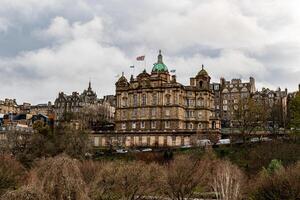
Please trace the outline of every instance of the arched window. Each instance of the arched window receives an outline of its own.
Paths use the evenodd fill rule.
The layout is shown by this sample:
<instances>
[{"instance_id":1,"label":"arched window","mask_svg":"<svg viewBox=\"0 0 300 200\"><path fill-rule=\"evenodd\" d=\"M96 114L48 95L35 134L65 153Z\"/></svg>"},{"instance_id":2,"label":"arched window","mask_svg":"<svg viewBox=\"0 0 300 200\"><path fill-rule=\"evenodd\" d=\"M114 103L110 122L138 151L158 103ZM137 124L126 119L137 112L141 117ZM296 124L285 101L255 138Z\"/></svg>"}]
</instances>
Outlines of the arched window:
<instances>
[{"instance_id":1,"label":"arched window","mask_svg":"<svg viewBox=\"0 0 300 200\"><path fill-rule=\"evenodd\" d=\"M198 123L198 129L202 129L202 123Z\"/></svg>"},{"instance_id":2,"label":"arched window","mask_svg":"<svg viewBox=\"0 0 300 200\"><path fill-rule=\"evenodd\" d=\"M127 107L127 97L123 97L122 100L122 107Z\"/></svg>"},{"instance_id":3,"label":"arched window","mask_svg":"<svg viewBox=\"0 0 300 200\"><path fill-rule=\"evenodd\" d=\"M203 86L203 81L200 81L199 84L200 88L204 87Z\"/></svg>"}]
</instances>

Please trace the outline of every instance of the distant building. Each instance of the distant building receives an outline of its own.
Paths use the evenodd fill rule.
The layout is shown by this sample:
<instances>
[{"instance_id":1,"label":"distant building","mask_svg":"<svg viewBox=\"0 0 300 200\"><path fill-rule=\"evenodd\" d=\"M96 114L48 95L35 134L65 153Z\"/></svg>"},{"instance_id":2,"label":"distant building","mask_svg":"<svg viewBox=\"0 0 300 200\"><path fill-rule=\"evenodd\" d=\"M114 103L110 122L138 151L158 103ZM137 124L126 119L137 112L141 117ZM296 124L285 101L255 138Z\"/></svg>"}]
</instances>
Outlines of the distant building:
<instances>
[{"instance_id":1,"label":"distant building","mask_svg":"<svg viewBox=\"0 0 300 200\"><path fill-rule=\"evenodd\" d=\"M59 93L58 97L55 101L54 104L56 119L58 120L62 119L65 114L68 113L76 113L80 112L82 108L86 105L90 105L98 103L97 102L97 97L96 93L92 90L91 86L91 82L89 82L89 84L88 89L83 91L81 95L77 92L73 92L71 95L67 95L62 92Z\"/></svg>"},{"instance_id":2,"label":"distant building","mask_svg":"<svg viewBox=\"0 0 300 200\"><path fill-rule=\"evenodd\" d=\"M47 116L49 116L53 114L54 110L54 105L49 101L48 103L42 104L32 105L29 103L24 103L18 107L20 107L20 113L35 115L41 114Z\"/></svg>"},{"instance_id":3,"label":"distant building","mask_svg":"<svg viewBox=\"0 0 300 200\"><path fill-rule=\"evenodd\" d=\"M17 103L16 104L16 99L10 99L6 98L3 102L3 100L0 100L0 114L18 113L20 112L19 107Z\"/></svg>"},{"instance_id":4,"label":"distant building","mask_svg":"<svg viewBox=\"0 0 300 200\"><path fill-rule=\"evenodd\" d=\"M115 100L114 101L114 96L107 96L102 99L97 99L97 94L93 91L91 86L91 82L89 82L89 87L80 94L78 92L74 92L70 95L67 95L62 92L60 92L57 99L55 100L54 105L54 113L55 111L56 120L62 120L67 113L79 114L80 116L80 112L84 111L84 109L91 109L100 110L101 108L102 112L98 115L103 115L107 121L113 121L114 117L115 108L111 105Z\"/></svg>"},{"instance_id":5,"label":"distant building","mask_svg":"<svg viewBox=\"0 0 300 200\"><path fill-rule=\"evenodd\" d=\"M277 124L280 127L284 127L286 126L287 118L287 113L288 93L286 88L283 92L279 87L277 90L271 90L267 88L262 88L262 90L260 91L256 91L256 92L252 94L252 99L253 99L257 102L261 102L264 107L266 113L267 112L268 112L270 116L269 115L270 120L272 117L274 121L275 119Z\"/></svg>"},{"instance_id":6,"label":"distant building","mask_svg":"<svg viewBox=\"0 0 300 200\"><path fill-rule=\"evenodd\" d=\"M292 102L295 97L296 99L297 93L299 96L300 92L300 84L298 84L298 91L293 92L288 94L287 101L287 119L288 123L289 123L292 117L291 115L292 115L290 111L291 103Z\"/></svg>"},{"instance_id":7,"label":"distant building","mask_svg":"<svg viewBox=\"0 0 300 200\"><path fill-rule=\"evenodd\" d=\"M241 79L233 79L230 81L226 81L225 78L221 78L219 83L212 83L210 86L211 88L214 92L214 100L215 108L217 116L221 118L222 129L223 128L229 127L233 126L234 120L234 110L236 109L240 99L243 98L248 98L256 91L255 86L255 79L252 77L250 77L249 82L244 82L243 83Z\"/></svg>"}]
</instances>

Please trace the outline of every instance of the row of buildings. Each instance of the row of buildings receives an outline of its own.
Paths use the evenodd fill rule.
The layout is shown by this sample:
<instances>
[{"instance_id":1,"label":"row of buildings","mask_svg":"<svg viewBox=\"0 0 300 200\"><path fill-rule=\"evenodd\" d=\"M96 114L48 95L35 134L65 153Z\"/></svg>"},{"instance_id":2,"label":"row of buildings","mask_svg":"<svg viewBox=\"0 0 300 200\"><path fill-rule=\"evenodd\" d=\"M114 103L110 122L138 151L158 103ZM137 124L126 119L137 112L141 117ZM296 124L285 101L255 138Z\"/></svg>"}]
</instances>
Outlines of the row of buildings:
<instances>
[{"instance_id":1,"label":"row of buildings","mask_svg":"<svg viewBox=\"0 0 300 200\"><path fill-rule=\"evenodd\" d=\"M203 66L195 76L190 78L190 85L184 85L178 82L175 75L171 75L167 67L164 63L162 54L159 52L158 58L150 73L145 70L135 77L131 76L128 80L123 74L116 83L116 95L115 131L111 134L95 134L95 146L115 145L126 146L151 146L155 145L162 146L198 145L200 140L208 138L214 141L221 137L220 132L221 128L234 128L238 126L238 120L234 112L239 108L239 103L244 99L252 99L265 105L265 109L273 110L276 105L277 111L278 122L277 126L285 127L286 125L288 110L288 94L286 88L283 92L279 87L276 91L264 88L260 91L256 90L254 77L250 77L248 82L242 82L241 79L233 79L230 81L221 78L219 83L211 83L211 78Z\"/></svg>"},{"instance_id":2,"label":"row of buildings","mask_svg":"<svg viewBox=\"0 0 300 200\"><path fill-rule=\"evenodd\" d=\"M66 120L66 116L70 116L72 114L71 120L75 121L80 118L80 116L85 114L85 110L89 109L91 110L98 111L97 114L101 116L101 119L109 123L113 123L114 119L115 107L115 100L114 95L109 95L99 99L96 94L91 87L91 82L89 82L89 87L80 94L78 92L74 92L70 95L60 92L53 105L50 101L48 103L44 104L31 105L30 103L25 103L18 105L15 99L5 99L4 101L0 101L0 126L5 126L10 128L22 125L22 127L26 127L26 126L30 129L35 119L37 119L37 116L42 117L45 121L54 123L54 121L58 122L61 121Z\"/></svg>"},{"instance_id":3,"label":"row of buildings","mask_svg":"<svg viewBox=\"0 0 300 200\"><path fill-rule=\"evenodd\" d=\"M94 129L94 146L106 146L110 145L131 146L139 145L146 146L168 146L197 145L201 139L208 138L216 141L220 136L221 128L233 128L237 126L235 113L242 99L252 98L257 102L262 102L266 105L265 109L272 109L276 106L279 126L284 128L287 122L288 112L288 104L293 95L279 88L275 91L265 88L258 92L255 86L255 80L252 76L246 83L239 79L233 79L229 81L222 77L219 83L212 83L211 78L203 65L195 76L190 78L190 85L184 85L178 82L175 75L171 75L160 51L157 60L150 73L145 70L136 76L131 76L128 80L123 74L115 84L116 88L115 94L106 96L100 100L92 89L90 81L88 88L81 93L74 92L70 95L60 92L54 103L31 105L27 103L19 105L13 100L0 101L0 113L4 114L11 113L25 113L33 115L41 114L52 118L57 121L65 121L71 113L74 120L91 113L89 120ZM111 129L107 130L99 121L112 125Z\"/></svg>"}]
</instances>

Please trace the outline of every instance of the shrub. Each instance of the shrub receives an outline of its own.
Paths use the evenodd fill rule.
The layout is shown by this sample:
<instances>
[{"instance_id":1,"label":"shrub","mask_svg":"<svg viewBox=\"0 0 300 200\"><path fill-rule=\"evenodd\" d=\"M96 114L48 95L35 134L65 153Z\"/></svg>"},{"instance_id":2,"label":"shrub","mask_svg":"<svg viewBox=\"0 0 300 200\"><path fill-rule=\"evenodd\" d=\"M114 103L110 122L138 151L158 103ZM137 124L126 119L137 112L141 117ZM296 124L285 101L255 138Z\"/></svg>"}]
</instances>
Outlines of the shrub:
<instances>
[{"instance_id":1,"label":"shrub","mask_svg":"<svg viewBox=\"0 0 300 200\"><path fill-rule=\"evenodd\" d=\"M85 200L89 199L86 194L87 190L86 184L84 183L82 175L78 166L78 161L70 158L64 155L60 155L53 158L47 158L49 159L39 161L36 168L33 169L31 173L31 183L34 187L38 188L46 194L49 195L50 200L62 200L66 199L71 200Z\"/></svg>"},{"instance_id":2,"label":"shrub","mask_svg":"<svg viewBox=\"0 0 300 200\"><path fill-rule=\"evenodd\" d=\"M283 167L273 173L274 174L262 173L256 181L255 187L252 192L252 198L256 200L282 199L300 199L300 161L296 164L291 166L285 169Z\"/></svg>"},{"instance_id":3,"label":"shrub","mask_svg":"<svg viewBox=\"0 0 300 200\"><path fill-rule=\"evenodd\" d=\"M158 182L160 169L158 165L154 164L147 164L143 162L112 162L104 164L102 169L97 175L97 177L92 187L91 194L92 198L97 200L108 199L116 199L131 200L140 199L144 196L155 196L159 186Z\"/></svg>"},{"instance_id":4,"label":"shrub","mask_svg":"<svg viewBox=\"0 0 300 200\"><path fill-rule=\"evenodd\" d=\"M177 157L165 167L164 171L164 175L162 178L161 189L162 194L172 199L182 200L183 199L187 199L191 198L195 190L199 187L203 186L207 179L207 171L208 163L204 161L201 161L197 159L192 159L187 156L180 156Z\"/></svg>"},{"instance_id":5,"label":"shrub","mask_svg":"<svg viewBox=\"0 0 300 200\"><path fill-rule=\"evenodd\" d=\"M8 155L0 155L0 195L4 193L6 190L11 189L15 189L22 185L25 179L25 170L21 164L16 160L10 156Z\"/></svg>"},{"instance_id":6,"label":"shrub","mask_svg":"<svg viewBox=\"0 0 300 200\"><path fill-rule=\"evenodd\" d=\"M11 191L10 191L4 194L0 199L3 200L49 200L48 196L44 194L40 191L35 188L29 187L23 187L17 190Z\"/></svg>"}]
</instances>

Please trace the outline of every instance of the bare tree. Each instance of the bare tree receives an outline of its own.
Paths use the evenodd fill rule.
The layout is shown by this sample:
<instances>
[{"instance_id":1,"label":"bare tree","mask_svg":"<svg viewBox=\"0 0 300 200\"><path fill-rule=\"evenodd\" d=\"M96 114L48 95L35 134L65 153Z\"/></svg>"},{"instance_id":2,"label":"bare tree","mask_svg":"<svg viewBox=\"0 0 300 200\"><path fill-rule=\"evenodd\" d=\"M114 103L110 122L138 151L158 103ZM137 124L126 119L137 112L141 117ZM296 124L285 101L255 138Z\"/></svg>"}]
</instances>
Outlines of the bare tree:
<instances>
[{"instance_id":1,"label":"bare tree","mask_svg":"<svg viewBox=\"0 0 300 200\"><path fill-rule=\"evenodd\" d=\"M133 200L144 199L149 196L154 197L157 193L159 184L158 184L157 180L160 176L159 175L160 170L158 165L154 164L146 164L142 162L134 162L126 163L120 162L110 163L104 165L101 171L98 175L93 187L91 195L94 199L112 199Z\"/></svg>"},{"instance_id":2,"label":"bare tree","mask_svg":"<svg viewBox=\"0 0 300 200\"><path fill-rule=\"evenodd\" d=\"M66 200L64 199L73 200L88 200L87 192L87 188L83 180L82 175L78 166L78 161L70 158L64 155L60 155L53 158L47 158L49 159L39 161L37 167L32 170L31 175L31 183L34 187L39 189L49 196L51 200Z\"/></svg>"},{"instance_id":3,"label":"bare tree","mask_svg":"<svg viewBox=\"0 0 300 200\"><path fill-rule=\"evenodd\" d=\"M241 194L242 183L243 177L241 170L239 170L237 166L232 165L229 161L219 161L216 165L213 173L212 176L213 177L211 185L214 192L215 192L217 199L224 200L236 200L240 198Z\"/></svg>"},{"instance_id":4,"label":"bare tree","mask_svg":"<svg viewBox=\"0 0 300 200\"><path fill-rule=\"evenodd\" d=\"M197 187L202 186L205 182L207 173L206 172L208 164L206 162L190 158L186 156L179 156L165 168L162 183L162 187L161 187L163 195L168 197L173 200L178 200L189 199L193 196L194 191Z\"/></svg>"},{"instance_id":5,"label":"bare tree","mask_svg":"<svg viewBox=\"0 0 300 200\"><path fill-rule=\"evenodd\" d=\"M250 98L246 99L240 99L240 100L234 113L235 113L235 118L238 124L238 128L239 128L242 135L244 141L246 140L247 136L248 136L254 132L258 128L264 128L267 120L268 114L269 113L264 110L264 106L261 102L257 102Z\"/></svg>"}]
</instances>

